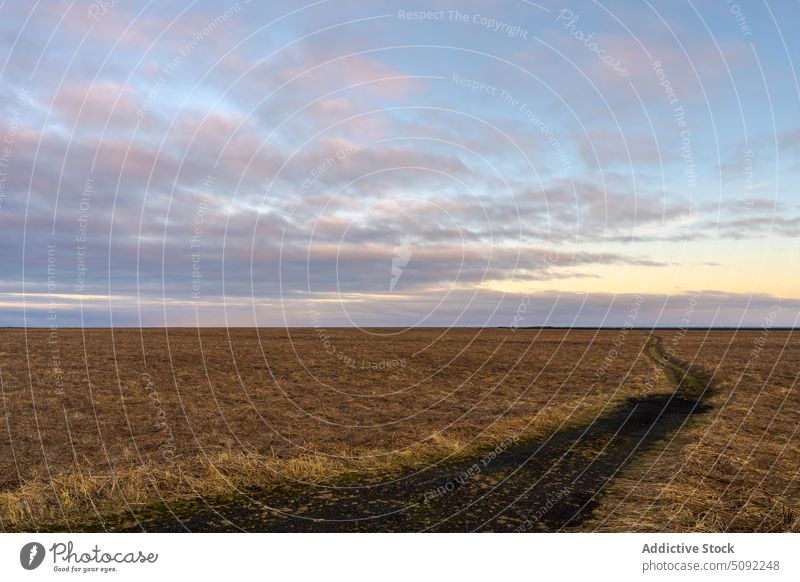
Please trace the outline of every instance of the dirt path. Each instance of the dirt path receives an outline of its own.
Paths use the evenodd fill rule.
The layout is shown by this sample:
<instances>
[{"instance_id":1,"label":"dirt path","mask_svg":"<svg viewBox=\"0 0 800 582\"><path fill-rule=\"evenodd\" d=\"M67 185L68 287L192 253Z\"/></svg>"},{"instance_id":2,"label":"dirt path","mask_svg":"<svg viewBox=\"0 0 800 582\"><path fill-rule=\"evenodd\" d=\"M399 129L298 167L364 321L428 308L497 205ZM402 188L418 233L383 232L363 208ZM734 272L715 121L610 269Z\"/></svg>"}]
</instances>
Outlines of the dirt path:
<instances>
[{"instance_id":1,"label":"dirt path","mask_svg":"<svg viewBox=\"0 0 800 582\"><path fill-rule=\"evenodd\" d=\"M555 531L578 528L590 516L605 486L637 455L654 446L678 428L693 414L705 412L706 384L675 364L665 360L655 341L648 345L648 354L676 384L675 393L648 395L628 400L622 407L582 428L559 431L545 441L518 443L480 458L451 462L387 483L364 483L296 490L289 494L258 494L192 510L180 519L161 516L124 529L130 531L220 531L325 532L348 531L374 532L417 531L465 532L478 531Z\"/></svg>"}]
</instances>

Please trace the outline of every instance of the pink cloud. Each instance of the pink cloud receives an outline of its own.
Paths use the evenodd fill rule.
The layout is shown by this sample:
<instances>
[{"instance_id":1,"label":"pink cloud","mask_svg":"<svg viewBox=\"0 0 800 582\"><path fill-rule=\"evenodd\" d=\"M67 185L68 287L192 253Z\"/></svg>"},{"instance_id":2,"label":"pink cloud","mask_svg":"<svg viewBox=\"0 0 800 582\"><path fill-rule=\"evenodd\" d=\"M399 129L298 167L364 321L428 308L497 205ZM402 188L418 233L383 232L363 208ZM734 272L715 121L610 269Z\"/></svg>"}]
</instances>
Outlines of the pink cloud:
<instances>
[{"instance_id":1,"label":"pink cloud","mask_svg":"<svg viewBox=\"0 0 800 582\"><path fill-rule=\"evenodd\" d=\"M294 65L282 71L279 76L282 82L292 81L310 89L317 94L324 93L358 84L357 90L388 99L402 99L421 90L424 85L422 81L391 67L370 58L359 55L339 56L325 52L319 49L312 49L290 56L289 60L294 61Z\"/></svg>"},{"instance_id":2,"label":"pink cloud","mask_svg":"<svg viewBox=\"0 0 800 582\"><path fill-rule=\"evenodd\" d=\"M62 88L52 99L52 110L69 124L78 124L82 127L129 126L136 117L138 106L135 91L128 86L110 82L97 82L99 83L73 84Z\"/></svg>"}]
</instances>

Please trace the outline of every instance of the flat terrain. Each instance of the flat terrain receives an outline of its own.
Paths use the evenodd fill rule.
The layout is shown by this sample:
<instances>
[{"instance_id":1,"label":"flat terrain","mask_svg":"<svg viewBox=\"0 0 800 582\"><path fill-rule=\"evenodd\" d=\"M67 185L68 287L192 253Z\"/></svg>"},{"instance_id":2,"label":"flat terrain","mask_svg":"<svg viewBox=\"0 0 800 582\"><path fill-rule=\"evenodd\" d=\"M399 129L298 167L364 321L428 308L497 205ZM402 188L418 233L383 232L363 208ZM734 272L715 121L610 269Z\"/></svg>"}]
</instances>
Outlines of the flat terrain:
<instances>
[{"instance_id":1,"label":"flat terrain","mask_svg":"<svg viewBox=\"0 0 800 582\"><path fill-rule=\"evenodd\" d=\"M654 338L642 331L421 329L417 330L130 329L124 330L0 331L0 470L0 525L4 529L85 529L328 531L333 530L417 531L609 529L624 530L658 526L658 510L633 495L638 486L655 487L677 479L641 476L665 450L676 467L684 463L696 442L678 442L691 431L703 431L727 401L728 381L708 372L726 368L723 340L704 343L705 331L684 334L682 367L662 360ZM795 335L773 331L760 357L780 370L781 383L764 383L760 392L785 400L796 394L797 356ZM796 529L796 476L784 472L783 513L778 529ZM760 441L797 455L797 437L782 424ZM779 495L741 472L731 478L739 489L749 487L752 495ZM699 521L660 521L671 529L697 528L703 508L687 508ZM776 350L778 332L795 345L791 358ZM726 455L714 441L703 454ZM721 332L720 338L741 342L739 334ZM664 343L672 332L656 333ZM726 529L708 522L706 530Z\"/></svg>"},{"instance_id":2,"label":"flat terrain","mask_svg":"<svg viewBox=\"0 0 800 582\"><path fill-rule=\"evenodd\" d=\"M694 332L685 335L675 331L659 333L664 343L685 366L710 379L715 388L706 401L711 408L704 421L685 428L668 440L661 449L642 456L610 487L598 511L598 518L586 528L613 531L800 531L800 349L800 333L766 329L733 333L726 331Z\"/></svg>"},{"instance_id":3,"label":"flat terrain","mask_svg":"<svg viewBox=\"0 0 800 582\"><path fill-rule=\"evenodd\" d=\"M664 369L676 382L675 392L627 399L624 405L592 420L584 427L558 430L545 439L521 441L512 437L479 455L426 467L394 479L363 479L357 482L240 495L203 508L199 503L173 516L148 516L121 528L128 531L324 531L328 532L501 531L560 531L581 528L603 495L603 490L636 456L660 442L667 435L687 425L693 415L708 411L704 403L705 383L673 366ZM648 352L658 361L662 361L655 341L648 346Z\"/></svg>"}]
</instances>

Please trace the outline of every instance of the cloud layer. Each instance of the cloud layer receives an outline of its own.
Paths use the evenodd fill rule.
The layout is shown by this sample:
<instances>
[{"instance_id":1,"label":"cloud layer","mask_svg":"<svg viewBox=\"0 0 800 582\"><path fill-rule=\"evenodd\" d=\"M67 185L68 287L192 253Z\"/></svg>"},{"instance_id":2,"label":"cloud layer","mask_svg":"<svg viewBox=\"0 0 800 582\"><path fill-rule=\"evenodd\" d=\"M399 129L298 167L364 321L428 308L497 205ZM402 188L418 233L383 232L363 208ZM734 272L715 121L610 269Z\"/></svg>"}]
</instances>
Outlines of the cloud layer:
<instances>
[{"instance_id":1,"label":"cloud layer","mask_svg":"<svg viewBox=\"0 0 800 582\"><path fill-rule=\"evenodd\" d=\"M313 325L308 313L319 312L325 325L508 325L522 300L532 305L525 320L531 325L620 325L631 297L646 296L645 324L674 325L691 290L701 289L697 323L759 325L765 311L780 303L782 324L791 325L797 315L800 208L797 198L797 125L796 42L780 40L781 24L799 16L795 7L750 8L748 36L724 6L650 8L634 3L611 11L588 2L565 7L525 3L354 3L331 1L303 8L199 2L184 8L139 3L49 4L3 6L0 39L5 48L0 71L0 217L4 271L0 283L0 325L192 325Z\"/></svg>"}]
</instances>

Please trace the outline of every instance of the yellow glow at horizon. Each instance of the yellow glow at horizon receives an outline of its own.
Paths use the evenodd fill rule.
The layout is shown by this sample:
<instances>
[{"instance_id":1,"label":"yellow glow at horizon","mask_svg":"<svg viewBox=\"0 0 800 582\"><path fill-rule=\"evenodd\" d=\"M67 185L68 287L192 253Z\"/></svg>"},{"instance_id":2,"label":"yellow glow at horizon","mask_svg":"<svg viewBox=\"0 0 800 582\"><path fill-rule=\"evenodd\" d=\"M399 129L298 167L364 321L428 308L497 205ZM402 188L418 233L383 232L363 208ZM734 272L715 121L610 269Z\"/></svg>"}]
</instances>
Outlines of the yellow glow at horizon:
<instances>
[{"instance_id":1,"label":"yellow glow at horizon","mask_svg":"<svg viewBox=\"0 0 800 582\"><path fill-rule=\"evenodd\" d=\"M698 290L717 291L741 294L766 294L787 298L800 298L800 273L775 256L763 264L741 257L736 265L678 264L665 266L617 265L588 265L557 269L558 274L566 278L529 280L520 277L514 280L495 280L482 282L481 287L495 291L513 294L535 293L545 291L584 293L605 293L678 294Z\"/></svg>"}]
</instances>

